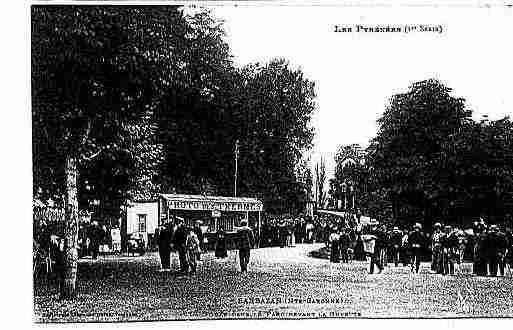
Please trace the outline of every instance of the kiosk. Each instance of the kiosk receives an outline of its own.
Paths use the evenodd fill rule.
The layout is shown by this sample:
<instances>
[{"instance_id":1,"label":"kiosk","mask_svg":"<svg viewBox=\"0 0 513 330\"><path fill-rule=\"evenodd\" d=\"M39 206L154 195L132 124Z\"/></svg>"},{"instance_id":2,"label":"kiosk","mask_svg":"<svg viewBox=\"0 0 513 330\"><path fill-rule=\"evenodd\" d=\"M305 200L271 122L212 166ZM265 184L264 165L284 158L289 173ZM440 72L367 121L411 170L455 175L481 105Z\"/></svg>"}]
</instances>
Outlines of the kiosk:
<instances>
[{"instance_id":1,"label":"kiosk","mask_svg":"<svg viewBox=\"0 0 513 330\"><path fill-rule=\"evenodd\" d=\"M201 220L204 225L204 231L207 233L215 233L221 226L227 233L234 232L241 218L246 218L250 224L254 224L257 228L258 235L260 238L261 226L261 213L263 210L263 203L256 198L240 197L229 197L179 194L160 194L158 202L159 225L173 220L173 216L179 216L185 219L186 225L191 226L197 220Z\"/></svg>"}]
</instances>

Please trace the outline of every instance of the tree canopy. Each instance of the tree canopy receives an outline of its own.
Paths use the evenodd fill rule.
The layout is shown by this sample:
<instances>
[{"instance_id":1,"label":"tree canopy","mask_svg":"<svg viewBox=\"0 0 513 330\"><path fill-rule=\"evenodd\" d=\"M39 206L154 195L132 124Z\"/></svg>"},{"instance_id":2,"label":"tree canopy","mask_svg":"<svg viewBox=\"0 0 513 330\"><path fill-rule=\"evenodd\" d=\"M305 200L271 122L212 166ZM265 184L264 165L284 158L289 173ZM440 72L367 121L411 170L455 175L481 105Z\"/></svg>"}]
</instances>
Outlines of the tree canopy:
<instances>
[{"instance_id":1,"label":"tree canopy","mask_svg":"<svg viewBox=\"0 0 513 330\"><path fill-rule=\"evenodd\" d=\"M513 128L509 118L493 121L485 119L479 122L472 120L472 111L466 107L465 100L452 95L451 89L434 79L414 83L407 92L393 96L382 117L378 120L379 128L377 135L371 142L365 153L364 161L360 163L342 163L351 150L350 146L343 147L336 158L337 164L333 193L337 193L336 187L349 178L358 183L360 192L359 202L371 215L387 218L403 223L424 222L428 227L435 221L445 221L463 224L483 215L501 222L512 210L513 174L511 162L513 154L511 139Z\"/></svg>"},{"instance_id":2,"label":"tree canopy","mask_svg":"<svg viewBox=\"0 0 513 330\"><path fill-rule=\"evenodd\" d=\"M301 70L291 68L286 60L277 59L265 64L249 64L241 69L234 66L221 23L204 10L187 16L178 7L82 6L33 6L32 51L34 195L43 201L50 197L62 205L65 192L64 157L71 153L79 159L78 196L81 208L90 208L93 202L98 202L115 211L128 199L153 198L157 192L173 192L231 195L233 191L234 145L236 140L240 141L239 194L259 196L279 210L288 203L299 209L302 195L296 196L300 185L294 169L305 151L312 147L313 131L309 123L315 104L314 83L305 78Z\"/></svg>"}]
</instances>

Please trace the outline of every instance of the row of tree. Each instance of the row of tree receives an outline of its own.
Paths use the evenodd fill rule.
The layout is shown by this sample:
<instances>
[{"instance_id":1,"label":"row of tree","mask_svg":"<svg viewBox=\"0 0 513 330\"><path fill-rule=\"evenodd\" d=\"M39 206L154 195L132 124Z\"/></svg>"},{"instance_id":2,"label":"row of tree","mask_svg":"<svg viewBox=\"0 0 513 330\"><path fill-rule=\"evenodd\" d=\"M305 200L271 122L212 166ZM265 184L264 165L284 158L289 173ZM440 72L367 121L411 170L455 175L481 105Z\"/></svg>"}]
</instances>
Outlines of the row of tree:
<instances>
[{"instance_id":1,"label":"row of tree","mask_svg":"<svg viewBox=\"0 0 513 330\"><path fill-rule=\"evenodd\" d=\"M491 121L486 118L478 122L472 119L472 111L467 108L464 99L453 96L450 89L435 79L413 83L408 92L393 96L388 107L379 121L379 131L364 153L357 153L358 146L342 146L337 154L335 177L331 182L331 195L336 199L342 199L346 192L341 188L343 183L352 182L359 206L372 216L408 224L414 222L424 222L428 228L435 221L455 222L464 225L482 216L497 222L507 221L513 211L513 124L509 118Z\"/></svg>"},{"instance_id":2,"label":"row of tree","mask_svg":"<svg viewBox=\"0 0 513 330\"><path fill-rule=\"evenodd\" d=\"M66 249L67 271L61 297L71 297L75 294L77 229L77 213L79 209L94 209L100 219L119 219L122 204L131 199L153 198L159 192L229 195L233 194L234 148L237 140L240 144L238 195L261 198L270 212L298 211L306 194L303 153L312 146L313 130L308 124L315 107L314 83L305 78L301 70L291 68L285 60L277 59L265 64L251 64L239 69L233 63L221 24L204 10L187 16L180 8L167 6L33 6L32 11L32 98L34 198L45 201L51 199L66 209Z\"/></svg>"}]
</instances>

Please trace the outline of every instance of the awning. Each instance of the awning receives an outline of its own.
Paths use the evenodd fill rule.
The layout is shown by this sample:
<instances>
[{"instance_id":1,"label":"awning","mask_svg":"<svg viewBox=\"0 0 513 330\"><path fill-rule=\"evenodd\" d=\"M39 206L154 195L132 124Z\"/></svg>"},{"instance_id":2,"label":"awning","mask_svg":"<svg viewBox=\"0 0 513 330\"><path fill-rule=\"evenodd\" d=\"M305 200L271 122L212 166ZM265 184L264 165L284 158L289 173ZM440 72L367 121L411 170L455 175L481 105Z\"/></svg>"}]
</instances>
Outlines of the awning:
<instances>
[{"instance_id":1,"label":"awning","mask_svg":"<svg viewBox=\"0 0 513 330\"><path fill-rule=\"evenodd\" d=\"M353 217L355 215L354 214L347 212L338 211L322 210L318 209L316 212L318 213L331 215L345 218L345 217L349 216ZM363 225L379 224L379 221L376 220L366 216L361 216L359 220L359 223Z\"/></svg>"},{"instance_id":2,"label":"awning","mask_svg":"<svg viewBox=\"0 0 513 330\"><path fill-rule=\"evenodd\" d=\"M317 209L317 213L327 214L335 216L342 217L344 218L349 216L353 216L353 214L348 212L338 211L333 211L327 210Z\"/></svg>"},{"instance_id":3,"label":"awning","mask_svg":"<svg viewBox=\"0 0 513 330\"><path fill-rule=\"evenodd\" d=\"M207 196L199 195L169 194L160 194L160 197L166 201L168 209L173 210L190 210L209 211L242 212L258 212L263 210L263 203L256 198L240 197Z\"/></svg>"}]
</instances>

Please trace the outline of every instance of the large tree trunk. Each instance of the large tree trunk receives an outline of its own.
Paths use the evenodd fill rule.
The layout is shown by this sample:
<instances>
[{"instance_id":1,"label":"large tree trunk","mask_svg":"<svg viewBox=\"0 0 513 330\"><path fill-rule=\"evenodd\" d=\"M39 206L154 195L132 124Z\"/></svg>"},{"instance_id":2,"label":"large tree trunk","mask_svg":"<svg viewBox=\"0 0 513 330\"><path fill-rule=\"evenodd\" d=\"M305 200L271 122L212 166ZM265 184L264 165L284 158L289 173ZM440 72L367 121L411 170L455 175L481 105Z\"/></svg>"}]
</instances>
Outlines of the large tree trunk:
<instances>
[{"instance_id":1,"label":"large tree trunk","mask_svg":"<svg viewBox=\"0 0 513 330\"><path fill-rule=\"evenodd\" d=\"M78 215L77 182L78 173L76 156L68 155L66 159L65 167L66 183L65 233L65 242L64 246L65 252L65 266L64 279L60 289L60 299L73 299L76 295L76 284L78 260L77 244L78 242Z\"/></svg>"}]
</instances>

